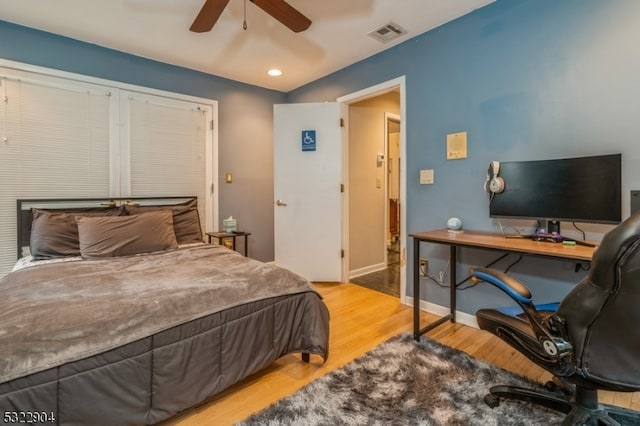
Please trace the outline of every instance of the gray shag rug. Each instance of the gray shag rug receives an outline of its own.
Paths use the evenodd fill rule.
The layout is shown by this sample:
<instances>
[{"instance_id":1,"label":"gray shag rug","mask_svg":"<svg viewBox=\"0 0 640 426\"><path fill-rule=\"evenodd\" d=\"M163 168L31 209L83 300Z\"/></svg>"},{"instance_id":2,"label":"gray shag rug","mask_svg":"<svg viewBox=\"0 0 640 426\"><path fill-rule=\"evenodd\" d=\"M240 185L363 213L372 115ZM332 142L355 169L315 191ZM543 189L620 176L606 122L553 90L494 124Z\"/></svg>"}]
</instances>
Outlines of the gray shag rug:
<instances>
[{"instance_id":1,"label":"gray shag rug","mask_svg":"<svg viewBox=\"0 0 640 426\"><path fill-rule=\"evenodd\" d=\"M501 384L540 387L541 385L424 337L417 343L410 334L402 334L391 339L347 365L316 380L292 395L277 402L240 423L246 425L463 425L552 425L561 423L563 415L534 405L520 402L503 402L493 410L482 401L491 386Z\"/></svg>"}]
</instances>

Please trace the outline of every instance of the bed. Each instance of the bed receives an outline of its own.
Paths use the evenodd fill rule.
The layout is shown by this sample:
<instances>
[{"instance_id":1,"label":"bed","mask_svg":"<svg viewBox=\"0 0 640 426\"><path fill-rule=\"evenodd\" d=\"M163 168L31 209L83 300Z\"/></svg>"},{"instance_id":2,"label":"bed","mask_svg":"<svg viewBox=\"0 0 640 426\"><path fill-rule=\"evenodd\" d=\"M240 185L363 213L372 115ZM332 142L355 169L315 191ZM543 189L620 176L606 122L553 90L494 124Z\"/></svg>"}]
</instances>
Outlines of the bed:
<instances>
[{"instance_id":1,"label":"bed","mask_svg":"<svg viewBox=\"0 0 640 426\"><path fill-rule=\"evenodd\" d=\"M18 260L15 269L0 281L0 412L5 422L28 422L60 424L154 424L203 402L284 355L298 352L306 362L311 354L328 358L329 313L321 298L308 281L290 271L245 257L223 246L203 243L195 196L162 199L139 198L124 200L17 200Z\"/></svg>"}]
</instances>

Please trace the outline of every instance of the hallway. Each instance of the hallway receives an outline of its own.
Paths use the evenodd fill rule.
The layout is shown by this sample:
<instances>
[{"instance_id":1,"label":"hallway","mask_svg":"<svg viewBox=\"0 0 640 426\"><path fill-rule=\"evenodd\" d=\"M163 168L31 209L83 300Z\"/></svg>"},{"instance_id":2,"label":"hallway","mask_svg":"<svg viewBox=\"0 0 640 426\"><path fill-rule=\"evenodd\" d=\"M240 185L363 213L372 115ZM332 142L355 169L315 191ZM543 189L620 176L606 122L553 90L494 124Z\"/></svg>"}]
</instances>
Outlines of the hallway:
<instances>
[{"instance_id":1,"label":"hallway","mask_svg":"<svg viewBox=\"0 0 640 426\"><path fill-rule=\"evenodd\" d=\"M375 290L396 297L400 297L400 267L399 242L396 238L396 241L387 246L388 258L388 266L386 269L357 277L350 280L351 283Z\"/></svg>"}]
</instances>

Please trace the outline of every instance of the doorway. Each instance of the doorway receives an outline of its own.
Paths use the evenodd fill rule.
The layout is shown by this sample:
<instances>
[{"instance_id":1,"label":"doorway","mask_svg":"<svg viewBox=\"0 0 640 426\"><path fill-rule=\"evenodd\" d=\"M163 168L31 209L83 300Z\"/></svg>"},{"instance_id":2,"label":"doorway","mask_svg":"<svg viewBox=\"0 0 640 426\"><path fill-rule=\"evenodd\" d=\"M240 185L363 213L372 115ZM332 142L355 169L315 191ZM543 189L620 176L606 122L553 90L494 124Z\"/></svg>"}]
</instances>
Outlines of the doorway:
<instances>
[{"instance_id":1,"label":"doorway","mask_svg":"<svg viewBox=\"0 0 640 426\"><path fill-rule=\"evenodd\" d=\"M385 138L387 175L386 190L386 221L385 219L387 237L386 244L387 259L386 260L386 287L390 292L400 292L400 237L403 226L401 212L403 205L400 195L400 176L401 172L400 163L400 128L401 120L399 115L391 113L385 113Z\"/></svg>"},{"instance_id":2,"label":"doorway","mask_svg":"<svg viewBox=\"0 0 640 426\"><path fill-rule=\"evenodd\" d=\"M405 190L405 178L402 174L404 143L402 112L404 79L400 78L384 85L371 88L365 93L354 94L350 99L338 99L348 105L348 151L347 155L348 199L348 281L398 297L404 302L406 285L404 281L406 274L404 262L405 244L402 231L405 214L401 201Z\"/></svg>"},{"instance_id":3,"label":"doorway","mask_svg":"<svg viewBox=\"0 0 640 426\"><path fill-rule=\"evenodd\" d=\"M386 197L388 201L387 213L387 246L399 244L399 239L402 226L400 211L401 207L400 192L400 124L400 116L396 114L385 112L385 138L386 164L387 168L386 173L387 178L386 187ZM389 265L389 260L386 264Z\"/></svg>"},{"instance_id":4,"label":"doorway","mask_svg":"<svg viewBox=\"0 0 640 426\"><path fill-rule=\"evenodd\" d=\"M405 103L405 77L403 76L337 99L336 106L343 108L343 114L335 118L333 126L348 134L338 146L343 154L334 153L332 159L320 163L339 167L343 170L338 175L340 185L331 183L324 177L314 178L312 182L327 184L330 193L339 193L341 201L341 214L328 214L333 218L340 216L340 222L337 226L325 227L312 224L305 229L321 230L320 238L339 236L341 248L323 251L337 256L341 270L339 282L345 282L355 275L360 275L385 269L387 264L388 211L387 152L383 142L372 151L364 154L362 162L375 167L375 177L363 179L362 183L357 181L358 175L351 167L350 159L360 157L357 153L351 152L351 137L364 135L353 131L357 109L351 109L350 105L377 98L382 99L393 98L394 112L399 118L399 162L398 171L400 184L399 199L406 200L406 175L405 171L406 129L404 117ZM287 123L295 122L298 126L290 136L278 137L277 107L274 111L274 141L297 141L295 152L300 151L300 138L310 129L318 129L309 119L296 120L287 115ZM297 185L294 192L285 196L280 194L279 179L275 176L274 207L277 211L292 210L301 204L292 193L310 193L305 185ZM400 286L400 302L406 305L406 232L399 231L398 263ZM356 210L358 204L351 199L352 194L361 195L373 189L380 202L372 208ZM379 259L360 268L356 265L357 256L368 252L372 250ZM376 116L375 123L380 123L380 128L375 137L384 139L386 110L382 109ZM318 263L310 250L296 250L301 253L300 264ZM276 247L283 236L308 237L307 233L294 233L287 227L285 232L275 232ZM399 225L402 229L406 221L406 208L399 208ZM287 104L286 108L303 109L312 104ZM374 237L373 244L362 243L362 238ZM329 137L323 140L341 142L341 137ZM315 197L314 206L324 206L323 201ZM277 163L277 149L274 150L276 172L281 169ZM323 281L308 274L309 280ZM321 210L315 207L310 211L317 214ZM333 102L322 103L333 108ZM380 224L369 222L374 217ZM290 182L297 183L297 179L286 179ZM306 160L318 157L310 154ZM276 224L278 220L278 214L274 212ZM371 147L365 144L365 149L370 151ZM363 129L372 126L370 121ZM279 261L276 249L276 264ZM345 125L334 126L339 122ZM312 244L314 250L318 244ZM303 164L296 160L295 164ZM294 266L289 268L296 271Z\"/></svg>"}]
</instances>

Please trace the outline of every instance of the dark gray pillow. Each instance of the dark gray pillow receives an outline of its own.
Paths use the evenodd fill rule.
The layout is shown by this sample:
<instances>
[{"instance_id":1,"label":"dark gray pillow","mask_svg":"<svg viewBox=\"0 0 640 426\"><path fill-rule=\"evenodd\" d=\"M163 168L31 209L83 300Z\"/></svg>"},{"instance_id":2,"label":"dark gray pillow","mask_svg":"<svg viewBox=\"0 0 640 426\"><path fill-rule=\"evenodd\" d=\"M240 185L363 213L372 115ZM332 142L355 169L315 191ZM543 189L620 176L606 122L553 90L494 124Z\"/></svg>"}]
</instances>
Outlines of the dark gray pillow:
<instances>
[{"instance_id":1,"label":"dark gray pillow","mask_svg":"<svg viewBox=\"0 0 640 426\"><path fill-rule=\"evenodd\" d=\"M78 229L80 248L80 252L83 258L100 258L122 256L159 251L178 248L173 226L173 216L171 210L165 210L140 214L131 216L105 217L98 217L80 216L76 218Z\"/></svg>"},{"instance_id":2,"label":"dark gray pillow","mask_svg":"<svg viewBox=\"0 0 640 426\"><path fill-rule=\"evenodd\" d=\"M30 250L32 257L36 260L40 260L80 255L78 231L76 220L76 216L117 216L121 214L125 214L123 208L106 208L65 210L64 212L52 210L38 209L33 208L32 211L32 218L30 238Z\"/></svg>"},{"instance_id":3,"label":"dark gray pillow","mask_svg":"<svg viewBox=\"0 0 640 426\"><path fill-rule=\"evenodd\" d=\"M197 208L197 200L193 199L183 203L170 205L156 206L144 206L126 205L125 210L127 214L132 215L148 212L162 210L172 210L173 216L174 230L178 244L184 244L203 241L202 232L199 215Z\"/></svg>"}]
</instances>

